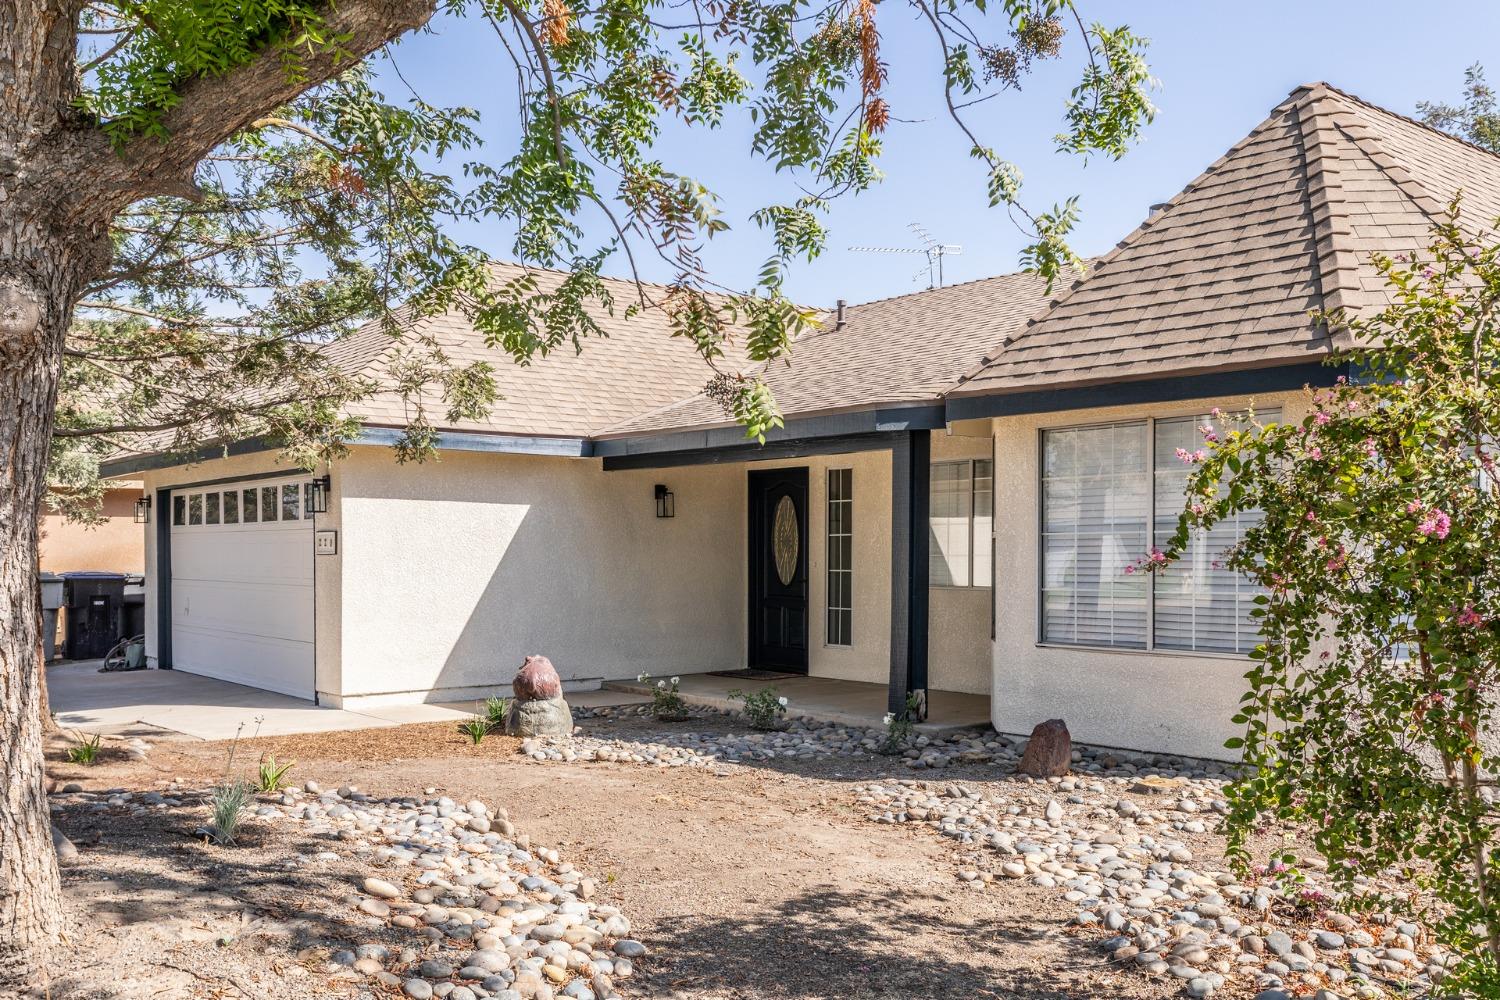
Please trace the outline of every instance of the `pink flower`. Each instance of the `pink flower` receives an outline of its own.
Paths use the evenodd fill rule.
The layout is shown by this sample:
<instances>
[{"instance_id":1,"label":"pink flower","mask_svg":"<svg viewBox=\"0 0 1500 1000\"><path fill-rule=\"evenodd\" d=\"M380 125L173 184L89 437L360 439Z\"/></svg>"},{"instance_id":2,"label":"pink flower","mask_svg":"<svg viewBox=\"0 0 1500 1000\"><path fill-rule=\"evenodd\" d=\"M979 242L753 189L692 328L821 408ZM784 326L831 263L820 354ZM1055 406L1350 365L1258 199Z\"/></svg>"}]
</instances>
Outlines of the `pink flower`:
<instances>
[{"instance_id":1,"label":"pink flower","mask_svg":"<svg viewBox=\"0 0 1500 1000\"><path fill-rule=\"evenodd\" d=\"M1318 461L1322 459L1323 455L1321 448L1317 446L1314 446L1308 449L1307 456L1314 461Z\"/></svg>"},{"instance_id":2,"label":"pink flower","mask_svg":"<svg viewBox=\"0 0 1500 1000\"><path fill-rule=\"evenodd\" d=\"M1199 426L1199 430L1206 442L1213 443L1219 440L1216 430L1210 425Z\"/></svg>"},{"instance_id":3,"label":"pink flower","mask_svg":"<svg viewBox=\"0 0 1500 1000\"><path fill-rule=\"evenodd\" d=\"M1414 513L1421 509L1423 505L1420 500L1412 500L1406 505L1406 513Z\"/></svg>"},{"instance_id":4,"label":"pink flower","mask_svg":"<svg viewBox=\"0 0 1500 1000\"><path fill-rule=\"evenodd\" d=\"M1448 536L1451 526L1451 518L1438 508L1432 508L1426 514L1417 528L1418 534L1435 537L1440 540L1444 539Z\"/></svg>"},{"instance_id":5,"label":"pink flower","mask_svg":"<svg viewBox=\"0 0 1500 1000\"><path fill-rule=\"evenodd\" d=\"M1472 606L1466 606L1455 619L1455 623L1461 626L1478 627L1484 625L1484 619L1475 610Z\"/></svg>"},{"instance_id":6,"label":"pink flower","mask_svg":"<svg viewBox=\"0 0 1500 1000\"><path fill-rule=\"evenodd\" d=\"M1376 445L1372 438L1367 438L1362 443L1362 447L1368 458L1375 458L1378 453Z\"/></svg>"},{"instance_id":7,"label":"pink flower","mask_svg":"<svg viewBox=\"0 0 1500 1000\"><path fill-rule=\"evenodd\" d=\"M1150 552L1149 562L1159 564L1164 564L1168 561L1165 555L1159 548L1152 548Z\"/></svg>"},{"instance_id":8,"label":"pink flower","mask_svg":"<svg viewBox=\"0 0 1500 1000\"><path fill-rule=\"evenodd\" d=\"M1180 447L1175 450L1175 454L1178 459L1186 463L1190 464L1202 462L1206 457L1206 453L1203 449L1199 449L1193 452L1189 452L1185 449Z\"/></svg>"},{"instance_id":9,"label":"pink flower","mask_svg":"<svg viewBox=\"0 0 1500 1000\"><path fill-rule=\"evenodd\" d=\"M1128 565L1124 568L1124 573L1127 575L1133 575L1136 571L1136 566L1132 564Z\"/></svg>"},{"instance_id":10,"label":"pink flower","mask_svg":"<svg viewBox=\"0 0 1500 1000\"><path fill-rule=\"evenodd\" d=\"M1328 424L1332 418L1330 414L1324 411L1320 410L1314 414L1314 422L1320 426Z\"/></svg>"}]
</instances>

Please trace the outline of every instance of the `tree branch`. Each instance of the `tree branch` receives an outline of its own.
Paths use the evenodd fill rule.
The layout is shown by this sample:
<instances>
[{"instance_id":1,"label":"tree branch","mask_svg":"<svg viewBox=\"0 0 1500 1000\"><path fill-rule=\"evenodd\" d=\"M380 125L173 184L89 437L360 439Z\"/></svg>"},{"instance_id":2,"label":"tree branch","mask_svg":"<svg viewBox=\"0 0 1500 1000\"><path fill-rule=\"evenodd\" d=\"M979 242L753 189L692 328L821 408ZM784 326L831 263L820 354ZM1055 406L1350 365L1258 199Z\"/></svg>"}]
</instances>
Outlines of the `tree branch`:
<instances>
[{"instance_id":1,"label":"tree branch","mask_svg":"<svg viewBox=\"0 0 1500 1000\"><path fill-rule=\"evenodd\" d=\"M288 74L285 49L270 45L253 61L218 76L196 76L180 85L178 102L161 116L161 123L171 138L164 142L147 135L129 139L119 151L111 150L108 137L100 130L96 132L98 147L94 180L108 207L116 210L133 201L153 195L189 196L197 164L221 143L311 87L338 75L384 44L426 23L435 13L438 0L347 0L327 7L323 27L329 37L340 38L339 44L326 50L299 51L295 65L299 76Z\"/></svg>"}]
</instances>

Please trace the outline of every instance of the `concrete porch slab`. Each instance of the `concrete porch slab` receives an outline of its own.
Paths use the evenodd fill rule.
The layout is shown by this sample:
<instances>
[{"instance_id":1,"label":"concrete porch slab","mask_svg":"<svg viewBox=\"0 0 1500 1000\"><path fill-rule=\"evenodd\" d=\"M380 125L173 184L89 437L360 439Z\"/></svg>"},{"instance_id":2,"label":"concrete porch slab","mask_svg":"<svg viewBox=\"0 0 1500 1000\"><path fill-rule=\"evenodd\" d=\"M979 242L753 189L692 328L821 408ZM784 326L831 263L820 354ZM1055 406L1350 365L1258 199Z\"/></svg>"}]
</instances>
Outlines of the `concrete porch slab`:
<instances>
[{"instance_id":1,"label":"concrete porch slab","mask_svg":"<svg viewBox=\"0 0 1500 1000\"><path fill-rule=\"evenodd\" d=\"M729 699L729 692L736 689L751 691L771 686L788 699L787 716L872 728L883 728L883 718L887 711L887 685L819 677L795 677L778 680L756 680L700 674L680 675L679 692L686 703L723 710L739 708L740 703ZM917 731L933 734L982 728L990 726L990 700L988 696L946 691L929 690L929 720L916 726ZM605 689L640 694L644 701L658 678L643 683L634 680L605 682Z\"/></svg>"}]
</instances>

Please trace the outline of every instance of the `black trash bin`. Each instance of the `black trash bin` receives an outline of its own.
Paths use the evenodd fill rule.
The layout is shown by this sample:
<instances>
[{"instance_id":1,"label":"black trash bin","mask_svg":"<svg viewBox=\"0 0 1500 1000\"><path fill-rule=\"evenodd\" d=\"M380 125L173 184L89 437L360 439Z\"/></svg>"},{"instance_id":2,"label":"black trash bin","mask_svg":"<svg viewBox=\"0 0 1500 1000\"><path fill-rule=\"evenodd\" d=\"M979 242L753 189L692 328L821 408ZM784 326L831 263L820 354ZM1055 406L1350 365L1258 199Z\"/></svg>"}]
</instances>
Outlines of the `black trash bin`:
<instances>
[{"instance_id":1,"label":"black trash bin","mask_svg":"<svg viewBox=\"0 0 1500 1000\"><path fill-rule=\"evenodd\" d=\"M66 608L65 655L72 660L103 658L123 636L123 614L125 575L116 573L86 571L64 572L64 604Z\"/></svg>"}]
</instances>

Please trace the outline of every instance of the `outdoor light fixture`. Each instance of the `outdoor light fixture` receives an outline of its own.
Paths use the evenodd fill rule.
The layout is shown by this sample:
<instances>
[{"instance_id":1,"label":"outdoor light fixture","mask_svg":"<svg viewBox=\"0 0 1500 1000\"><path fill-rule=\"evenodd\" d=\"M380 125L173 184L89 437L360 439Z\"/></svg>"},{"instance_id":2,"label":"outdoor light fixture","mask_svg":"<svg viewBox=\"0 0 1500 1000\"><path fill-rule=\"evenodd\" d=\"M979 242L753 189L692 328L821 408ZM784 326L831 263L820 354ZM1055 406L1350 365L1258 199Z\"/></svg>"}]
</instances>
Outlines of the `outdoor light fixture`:
<instances>
[{"instance_id":1,"label":"outdoor light fixture","mask_svg":"<svg viewBox=\"0 0 1500 1000\"><path fill-rule=\"evenodd\" d=\"M305 513L327 513L329 493L331 485L331 477L326 475L311 480L305 484L305 491L304 501Z\"/></svg>"},{"instance_id":2,"label":"outdoor light fixture","mask_svg":"<svg viewBox=\"0 0 1500 1000\"><path fill-rule=\"evenodd\" d=\"M655 484L654 491L657 518L670 518L675 517L675 496L664 484Z\"/></svg>"},{"instance_id":3,"label":"outdoor light fixture","mask_svg":"<svg viewBox=\"0 0 1500 1000\"><path fill-rule=\"evenodd\" d=\"M134 510L134 522L142 524L149 523L152 501L150 496L142 496L135 501Z\"/></svg>"}]
</instances>

